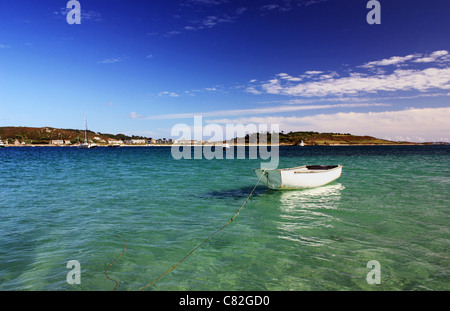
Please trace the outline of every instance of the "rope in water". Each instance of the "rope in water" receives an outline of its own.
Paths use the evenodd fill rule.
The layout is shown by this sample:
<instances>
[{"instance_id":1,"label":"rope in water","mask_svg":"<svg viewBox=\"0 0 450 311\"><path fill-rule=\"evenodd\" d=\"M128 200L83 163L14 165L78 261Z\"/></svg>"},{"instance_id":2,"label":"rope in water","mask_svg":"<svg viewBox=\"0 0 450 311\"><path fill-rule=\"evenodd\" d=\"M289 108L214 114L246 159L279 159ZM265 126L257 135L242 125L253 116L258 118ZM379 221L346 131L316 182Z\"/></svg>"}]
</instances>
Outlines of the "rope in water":
<instances>
[{"instance_id":1,"label":"rope in water","mask_svg":"<svg viewBox=\"0 0 450 311\"><path fill-rule=\"evenodd\" d=\"M116 290L117 286L118 288L119 282L117 280L110 278L107 274L108 269L124 254L126 245L127 245L127 242L125 238L122 238L125 242L122 253L111 263L109 264L104 273L107 278L112 281L116 283L116 284L113 290ZM116 237L121 237L118 235L116 235Z\"/></svg>"},{"instance_id":2,"label":"rope in water","mask_svg":"<svg viewBox=\"0 0 450 311\"><path fill-rule=\"evenodd\" d=\"M164 276L173 270L191 255L205 243L215 235L229 225L240 212L246 204L256 189L256 188L264 175L265 175L265 169L261 174L261 175L258 181L251 192L242 205L230 219L221 227L210 235L198 245L193 249L179 261L169 269L162 274L156 278L151 282L139 290L141 290L142 291L154 284L156 282Z\"/></svg>"}]
</instances>

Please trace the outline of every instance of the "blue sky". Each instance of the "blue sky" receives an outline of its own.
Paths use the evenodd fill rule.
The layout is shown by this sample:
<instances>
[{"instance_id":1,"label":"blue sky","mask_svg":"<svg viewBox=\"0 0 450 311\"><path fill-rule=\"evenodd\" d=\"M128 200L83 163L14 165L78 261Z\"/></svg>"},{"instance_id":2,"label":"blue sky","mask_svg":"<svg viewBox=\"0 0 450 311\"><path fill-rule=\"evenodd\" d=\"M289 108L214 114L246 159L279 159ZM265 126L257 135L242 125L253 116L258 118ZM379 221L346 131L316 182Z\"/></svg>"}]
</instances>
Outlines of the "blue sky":
<instances>
[{"instance_id":1,"label":"blue sky","mask_svg":"<svg viewBox=\"0 0 450 311\"><path fill-rule=\"evenodd\" d=\"M202 115L204 123L277 123L283 131L300 130L347 132L391 139L418 141L450 141L450 135L450 2L446 0L421 1L409 0L381 1L381 25L369 25L365 19L369 11L366 0L255 0L251 1L215 0L131 1L81 0L81 24L69 25L66 20L66 0L16 1L0 0L0 126L47 126L61 128L84 128L84 111L88 116L89 128L97 132L134 134L157 138L170 137L171 128L178 123L193 125L193 115Z\"/></svg>"}]
</instances>

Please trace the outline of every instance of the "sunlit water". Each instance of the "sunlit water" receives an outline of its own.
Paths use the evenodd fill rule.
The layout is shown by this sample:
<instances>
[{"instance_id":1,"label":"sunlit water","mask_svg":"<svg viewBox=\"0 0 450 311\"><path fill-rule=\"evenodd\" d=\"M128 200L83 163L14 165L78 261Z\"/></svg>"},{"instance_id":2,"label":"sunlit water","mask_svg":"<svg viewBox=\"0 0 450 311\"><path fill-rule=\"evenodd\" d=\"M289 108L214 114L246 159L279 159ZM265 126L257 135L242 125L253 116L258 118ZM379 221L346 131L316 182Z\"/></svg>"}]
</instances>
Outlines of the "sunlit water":
<instances>
[{"instance_id":1,"label":"sunlit water","mask_svg":"<svg viewBox=\"0 0 450 311\"><path fill-rule=\"evenodd\" d=\"M231 224L217 234L174 270L152 285L148 290L439 290L450 290L449 212L450 208L450 169L448 165L450 150L449 146L368 146L308 147L280 147L280 167L291 167L309 164L340 164L344 166L342 177L326 186L302 191L277 191L258 186L251 200ZM125 253L107 272L110 277L119 281L118 290L139 290L172 266L208 236L229 220L243 203L257 181L252 169L259 167L260 160L173 160L169 148L102 148L82 150L74 148L0 148L0 290L112 290L116 284L104 276L105 269L122 251L124 241L118 235L128 240ZM69 260L78 260L81 266L81 284L68 285L66 278L70 270L65 266ZM369 285L366 280L369 260L377 260L381 267L381 285Z\"/></svg>"}]
</instances>

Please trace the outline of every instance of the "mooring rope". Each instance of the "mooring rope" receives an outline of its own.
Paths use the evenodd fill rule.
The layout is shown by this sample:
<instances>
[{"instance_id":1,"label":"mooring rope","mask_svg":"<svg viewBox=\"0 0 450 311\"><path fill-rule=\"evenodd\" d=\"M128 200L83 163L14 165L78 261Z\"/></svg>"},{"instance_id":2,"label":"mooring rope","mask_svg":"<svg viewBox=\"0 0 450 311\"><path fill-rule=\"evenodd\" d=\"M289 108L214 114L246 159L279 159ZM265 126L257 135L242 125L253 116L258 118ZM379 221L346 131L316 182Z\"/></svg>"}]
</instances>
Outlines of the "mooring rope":
<instances>
[{"instance_id":1,"label":"mooring rope","mask_svg":"<svg viewBox=\"0 0 450 311\"><path fill-rule=\"evenodd\" d=\"M108 269L124 254L126 245L127 245L127 240L124 238L122 238L125 242L122 253L111 263L109 264L104 273L107 278L112 281L116 283L116 284L113 290L116 290L117 286L118 288L119 282L117 280L110 278L107 274ZM116 235L116 237L120 237L122 236Z\"/></svg>"},{"instance_id":2,"label":"mooring rope","mask_svg":"<svg viewBox=\"0 0 450 311\"><path fill-rule=\"evenodd\" d=\"M142 291L154 284L156 282L164 276L176 268L180 264L190 256L205 243L231 223L240 212L246 204L253 194L256 189L262 178L266 173L264 169L261 175L250 194L249 195L241 206L231 218L221 227L211 234L193 249L179 261L169 269L142 288L140 290ZM104 273L107 278L112 281L116 283L115 287L113 289L114 291L118 287L119 283L118 281L109 277L107 273L108 269L124 254L126 245L127 245L127 240L124 238L122 238L125 242L122 253L111 263L109 264ZM122 236L116 235L117 238Z\"/></svg>"},{"instance_id":3,"label":"mooring rope","mask_svg":"<svg viewBox=\"0 0 450 311\"><path fill-rule=\"evenodd\" d=\"M231 218L221 227L210 235L205 239L198 245L193 249L179 261L169 269L162 274L156 278L151 282L139 290L141 290L142 291L154 284L156 282L164 276L173 270L191 255L205 243L215 235L229 225L240 212L246 204L254 192L255 190L262 178L265 174L265 169L264 169L258 181L249 195L241 206Z\"/></svg>"}]
</instances>

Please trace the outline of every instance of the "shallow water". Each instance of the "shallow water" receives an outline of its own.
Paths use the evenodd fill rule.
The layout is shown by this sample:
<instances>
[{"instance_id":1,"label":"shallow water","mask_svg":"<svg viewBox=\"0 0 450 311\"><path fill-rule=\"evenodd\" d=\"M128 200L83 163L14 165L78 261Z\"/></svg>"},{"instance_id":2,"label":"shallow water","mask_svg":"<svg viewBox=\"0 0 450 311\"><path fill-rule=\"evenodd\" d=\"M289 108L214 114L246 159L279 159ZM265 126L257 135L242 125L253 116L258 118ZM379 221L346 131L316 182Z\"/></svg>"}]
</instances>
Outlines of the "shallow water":
<instances>
[{"instance_id":1,"label":"shallow water","mask_svg":"<svg viewBox=\"0 0 450 311\"><path fill-rule=\"evenodd\" d=\"M340 164L344 166L342 176L336 181L320 188L298 191L274 191L259 185L250 201L232 223L206 243L178 267L147 289L150 290L450 290L449 216L450 198L449 146L308 146L304 147L280 147L280 168L311 164ZM104 276L105 268L122 252L123 240L115 235L125 237L128 243L124 255L107 271L110 277L120 282L118 290L138 290L168 269L206 238L229 220L243 203L257 181L252 169L259 167L260 161L248 159L220 160L173 160L169 148L101 148L82 150L74 148L11 147L0 150L0 290L112 290L116 284ZM78 260L81 266L81 285L71 285L66 282L68 260ZM369 260L377 260L381 266L381 285L369 285L366 280Z\"/></svg>"}]
</instances>

